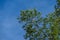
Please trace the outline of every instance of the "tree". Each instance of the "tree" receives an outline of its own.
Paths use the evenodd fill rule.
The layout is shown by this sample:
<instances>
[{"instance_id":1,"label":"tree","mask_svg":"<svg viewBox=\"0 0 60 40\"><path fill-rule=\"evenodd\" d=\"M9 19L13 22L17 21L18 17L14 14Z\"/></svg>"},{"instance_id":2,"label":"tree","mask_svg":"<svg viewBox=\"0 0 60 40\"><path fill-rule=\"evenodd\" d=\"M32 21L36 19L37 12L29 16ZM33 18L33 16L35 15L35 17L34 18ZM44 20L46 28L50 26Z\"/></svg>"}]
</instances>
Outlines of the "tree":
<instances>
[{"instance_id":1,"label":"tree","mask_svg":"<svg viewBox=\"0 0 60 40\"><path fill-rule=\"evenodd\" d=\"M25 10L21 11L20 17L17 19L20 21L26 24L23 25L23 28L25 31L26 32L24 37L25 37L26 40L28 39L29 40L59 40L60 38L59 39L60 31L59 33L60 29L60 0L57 0L57 3L55 7L55 12L52 13L47 15L45 18L42 17L40 11L39 13L36 9L30 10Z\"/></svg>"},{"instance_id":2,"label":"tree","mask_svg":"<svg viewBox=\"0 0 60 40\"><path fill-rule=\"evenodd\" d=\"M51 29L52 40L59 40L60 38L59 39L60 34L59 30L60 32L60 0L57 0L57 3L55 7L55 12L49 15L51 16L47 17L49 18L49 22L47 23L50 23L50 28L51 26L50 31Z\"/></svg>"},{"instance_id":3,"label":"tree","mask_svg":"<svg viewBox=\"0 0 60 40\"><path fill-rule=\"evenodd\" d=\"M20 17L21 16L19 19L21 19L19 20L25 23L25 25L23 27L26 32L25 37L25 39L34 40L42 40L46 39L47 35L47 33L45 32L49 31L47 27L46 29L46 21L47 23L46 19L48 18L45 18L41 17L41 13L39 12L35 9L31 10L29 10L21 11Z\"/></svg>"}]
</instances>

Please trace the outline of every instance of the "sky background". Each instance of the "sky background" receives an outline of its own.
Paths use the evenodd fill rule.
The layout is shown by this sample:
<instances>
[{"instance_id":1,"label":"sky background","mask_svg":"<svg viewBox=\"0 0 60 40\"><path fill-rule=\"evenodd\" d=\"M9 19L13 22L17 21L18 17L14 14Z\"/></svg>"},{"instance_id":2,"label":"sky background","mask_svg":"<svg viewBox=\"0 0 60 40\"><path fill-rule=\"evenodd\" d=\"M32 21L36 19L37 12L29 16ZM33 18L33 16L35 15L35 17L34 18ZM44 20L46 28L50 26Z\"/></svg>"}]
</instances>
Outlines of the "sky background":
<instances>
[{"instance_id":1,"label":"sky background","mask_svg":"<svg viewBox=\"0 0 60 40\"><path fill-rule=\"evenodd\" d=\"M21 23L19 24L17 19L16 19L19 15L21 10L31 9L35 8L42 13L43 16L45 16L45 15L54 11L54 5L56 4L56 0L0 0L0 40L24 40L23 34L24 36L24 30L22 28L22 24L24 23Z\"/></svg>"}]
</instances>

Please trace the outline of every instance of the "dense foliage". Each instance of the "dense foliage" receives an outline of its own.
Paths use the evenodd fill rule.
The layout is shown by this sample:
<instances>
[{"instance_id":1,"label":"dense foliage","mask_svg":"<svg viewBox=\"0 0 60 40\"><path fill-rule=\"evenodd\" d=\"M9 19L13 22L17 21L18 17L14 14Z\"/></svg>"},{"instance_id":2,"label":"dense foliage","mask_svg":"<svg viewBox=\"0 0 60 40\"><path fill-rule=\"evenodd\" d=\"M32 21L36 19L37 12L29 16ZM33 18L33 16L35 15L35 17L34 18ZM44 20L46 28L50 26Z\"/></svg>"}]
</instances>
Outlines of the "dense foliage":
<instances>
[{"instance_id":1,"label":"dense foliage","mask_svg":"<svg viewBox=\"0 0 60 40\"><path fill-rule=\"evenodd\" d=\"M25 29L26 34L24 36L26 40L60 40L60 0L57 0L57 4L55 6L55 12L49 14L45 17L44 18L42 17L40 12L39 12L35 9L29 10L25 10L21 11L20 16L18 19L20 21L26 24L24 25L23 26L24 31Z\"/></svg>"}]
</instances>

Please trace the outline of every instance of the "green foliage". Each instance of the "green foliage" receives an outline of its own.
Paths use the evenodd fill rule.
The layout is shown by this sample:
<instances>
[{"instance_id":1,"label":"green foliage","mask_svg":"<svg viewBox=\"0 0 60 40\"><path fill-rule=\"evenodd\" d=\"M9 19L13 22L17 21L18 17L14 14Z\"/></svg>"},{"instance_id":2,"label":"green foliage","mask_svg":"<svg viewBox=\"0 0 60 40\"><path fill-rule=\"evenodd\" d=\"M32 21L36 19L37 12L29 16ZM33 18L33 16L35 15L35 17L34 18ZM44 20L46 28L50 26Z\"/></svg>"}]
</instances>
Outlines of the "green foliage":
<instances>
[{"instance_id":1,"label":"green foliage","mask_svg":"<svg viewBox=\"0 0 60 40\"><path fill-rule=\"evenodd\" d=\"M23 25L23 28L25 31L26 32L24 36L26 38L24 39L35 40L47 40L45 39L50 40L60 40L60 0L57 0L57 5L55 7L55 12L52 13L47 15L45 18L42 17L40 12L39 12L35 9L31 10L27 10L21 11L20 16L18 19L20 21L25 23L25 25Z\"/></svg>"}]
</instances>

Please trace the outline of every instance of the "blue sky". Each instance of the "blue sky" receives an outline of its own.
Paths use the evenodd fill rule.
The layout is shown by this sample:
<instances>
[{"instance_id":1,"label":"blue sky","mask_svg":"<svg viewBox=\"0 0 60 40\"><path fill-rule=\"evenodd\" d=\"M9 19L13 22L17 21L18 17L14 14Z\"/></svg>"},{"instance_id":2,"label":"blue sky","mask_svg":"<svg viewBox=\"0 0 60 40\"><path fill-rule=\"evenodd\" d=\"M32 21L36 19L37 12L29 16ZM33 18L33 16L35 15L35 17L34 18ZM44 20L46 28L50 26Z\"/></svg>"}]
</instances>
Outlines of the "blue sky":
<instances>
[{"instance_id":1,"label":"blue sky","mask_svg":"<svg viewBox=\"0 0 60 40\"><path fill-rule=\"evenodd\" d=\"M16 19L19 15L21 10L31 9L35 8L43 14L44 17L45 15L54 11L54 5L56 4L56 0L0 0L0 40L24 40L23 36L24 32L22 28L20 27L22 27L22 23L19 24L17 19Z\"/></svg>"}]
</instances>

